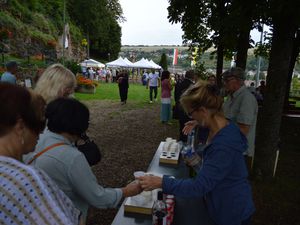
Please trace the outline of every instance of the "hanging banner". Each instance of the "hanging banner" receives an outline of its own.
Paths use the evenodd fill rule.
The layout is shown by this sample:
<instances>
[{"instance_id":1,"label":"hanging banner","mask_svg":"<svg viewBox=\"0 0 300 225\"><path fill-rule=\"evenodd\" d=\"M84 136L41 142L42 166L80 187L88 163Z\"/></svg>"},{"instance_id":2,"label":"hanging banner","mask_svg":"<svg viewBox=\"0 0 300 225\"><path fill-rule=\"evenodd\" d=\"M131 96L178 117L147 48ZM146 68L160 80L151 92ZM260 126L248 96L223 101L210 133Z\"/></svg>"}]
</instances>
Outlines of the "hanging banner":
<instances>
[{"instance_id":1,"label":"hanging banner","mask_svg":"<svg viewBox=\"0 0 300 225\"><path fill-rule=\"evenodd\" d=\"M178 57L178 49L174 49L173 58L173 65L177 65Z\"/></svg>"},{"instance_id":2,"label":"hanging banner","mask_svg":"<svg viewBox=\"0 0 300 225\"><path fill-rule=\"evenodd\" d=\"M65 45L64 45L66 49L69 47L69 41L67 35L65 37Z\"/></svg>"},{"instance_id":3,"label":"hanging banner","mask_svg":"<svg viewBox=\"0 0 300 225\"><path fill-rule=\"evenodd\" d=\"M199 48L197 47L195 47L193 53L192 51L192 56L191 65L192 67L196 66L197 61L197 57Z\"/></svg>"}]
</instances>

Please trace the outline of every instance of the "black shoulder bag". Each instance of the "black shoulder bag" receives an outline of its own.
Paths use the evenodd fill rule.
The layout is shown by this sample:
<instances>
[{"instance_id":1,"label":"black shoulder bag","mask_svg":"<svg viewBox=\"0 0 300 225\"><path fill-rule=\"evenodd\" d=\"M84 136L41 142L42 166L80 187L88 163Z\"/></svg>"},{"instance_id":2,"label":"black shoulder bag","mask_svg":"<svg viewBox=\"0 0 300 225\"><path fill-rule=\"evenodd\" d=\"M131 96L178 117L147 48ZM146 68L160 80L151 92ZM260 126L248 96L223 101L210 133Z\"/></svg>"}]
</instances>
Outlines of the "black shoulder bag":
<instances>
[{"instance_id":1,"label":"black shoulder bag","mask_svg":"<svg viewBox=\"0 0 300 225\"><path fill-rule=\"evenodd\" d=\"M78 144L78 142L77 141L76 145L79 151L81 151L85 156L90 166L92 166L100 162L102 156L99 148L94 141L89 138L86 133L82 133L80 137L84 142L83 144Z\"/></svg>"}]
</instances>

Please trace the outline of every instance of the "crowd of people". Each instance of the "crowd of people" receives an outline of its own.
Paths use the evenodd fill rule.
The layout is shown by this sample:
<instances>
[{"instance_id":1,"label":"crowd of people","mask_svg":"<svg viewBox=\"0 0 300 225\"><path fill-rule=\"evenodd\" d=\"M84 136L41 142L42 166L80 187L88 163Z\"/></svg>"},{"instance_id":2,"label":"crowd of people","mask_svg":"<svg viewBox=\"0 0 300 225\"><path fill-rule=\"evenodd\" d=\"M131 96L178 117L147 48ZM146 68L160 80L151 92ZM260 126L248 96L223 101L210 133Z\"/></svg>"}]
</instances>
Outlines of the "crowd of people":
<instances>
[{"instance_id":1,"label":"crowd of people","mask_svg":"<svg viewBox=\"0 0 300 225\"><path fill-rule=\"evenodd\" d=\"M101 81L105 81L107 84L109 81L114 82L116 81L116 74L114 69L112 70L108 69L110 68L104 69L106 68L90 67L86 67L82 66L81 69L81 73L87 78L91 80Z\"/></svg>"},{"instance_id":2,"label":"crowd of people","mask_svg":"<svg viewBox=\"0 0 300 225\"><path fill-rule=\"evenodd\" d=\"M247 179L253 161L255 145L255 134L258 106L256 96L244 85L245 73L241 68L232 68L222 73L223 90L219 89L216 83L216 76L212 74L208 76L207 81L197 80L196 74L191 70L186 72L183 78L174 76L168 71L163 71L160 75L154 71L142 78L142 82L149 90L149 104L158 100L158 88L161 88L161 106L160 119L163 124L170 124L172 117L179 120L179 141L187 143L187 135L198 128L196 143L206 146L199 153L202 160L201 168L194 179L175 179L170 177L144 176L140 177L138 182L131 182L126 187L108 188L98 183L85 155L79 150L76 144L89 127L89 109L82 103L71 97L76 86L75 74L60 64L54 64L48 67L39 78L33 91L16 85L14 73L17 69L17 64L9 63L0 83L0 172L1 176L0 185L1 194L0 203L0 220L7 224L84 224L89 206L100 208L117 207L124 197L134 196L145 190L162 189L164 193L186 198L203 197L210 217L216 225L249 225L255 209L252 197L250 185ZM121 103L126 104L129 86L127 70L116 74L115 80L118 84ZM172 111L172 91L174 95L175 105ZM223 93L227 94L225 102ZM262 86L260 92L265 93Z\"/></svg>"}]
</instances>

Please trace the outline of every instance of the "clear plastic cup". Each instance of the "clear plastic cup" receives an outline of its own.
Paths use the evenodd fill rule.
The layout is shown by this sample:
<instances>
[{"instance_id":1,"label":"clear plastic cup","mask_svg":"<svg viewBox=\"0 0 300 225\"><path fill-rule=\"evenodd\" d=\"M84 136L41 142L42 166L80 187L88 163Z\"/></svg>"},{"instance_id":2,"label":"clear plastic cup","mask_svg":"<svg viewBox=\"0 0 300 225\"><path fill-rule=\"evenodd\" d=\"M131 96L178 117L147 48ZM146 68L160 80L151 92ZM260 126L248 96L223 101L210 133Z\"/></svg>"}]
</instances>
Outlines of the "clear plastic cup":
<instances>
[{"instance_id":1,"label":"clear plastic cup","mask_svg":"<svg viewBox=\"0 0 300 225\"><path fill-rule=\"evenodd\" d=\"M142 177L140 176L144 176L147 174L143 171L135 171L134 173L134 177L137 178Z\"/></svg>"}]
</instances>

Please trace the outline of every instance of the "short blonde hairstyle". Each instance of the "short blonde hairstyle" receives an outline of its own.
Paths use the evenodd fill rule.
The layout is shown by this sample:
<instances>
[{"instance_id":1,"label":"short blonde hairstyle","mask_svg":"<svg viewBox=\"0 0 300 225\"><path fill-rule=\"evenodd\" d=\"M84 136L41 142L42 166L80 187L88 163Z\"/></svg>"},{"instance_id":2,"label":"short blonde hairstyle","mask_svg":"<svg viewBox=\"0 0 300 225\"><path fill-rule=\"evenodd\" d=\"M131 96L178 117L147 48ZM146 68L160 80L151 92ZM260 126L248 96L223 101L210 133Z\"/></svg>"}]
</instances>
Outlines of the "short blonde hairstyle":
<instances>
[{"instance_id":1,"label":"short blonde hairstyle","mask_svg":"<svg viewBox=\"0 0 300 225\"><path fill-rule=\"evenodd\" d=\"M223 104L223 98L218 95L218 92L215 86L203 81L199 81L194 85L190 86L182 95L180 99L180 103L187 112L187 109L195 109L202 106L210 110L213 114L213 115L218 114L223 114L222 106Z\"/></svg>"},{"instance_id":2,"label":"short blonde hairstyle","mask_svg":"<svg viewBox=\"0 0 300 225\"><path fill-rule=\"evenodd\" d=\"M76 86L76 79L74 74L68 69L62 65L60 64L53 64L46 69L41 76L38 81L35 88L35 92L41 95L47 103L59 97L62 92L65 88L70 88L74 89Z\"/></svg>"}]
</instances>

